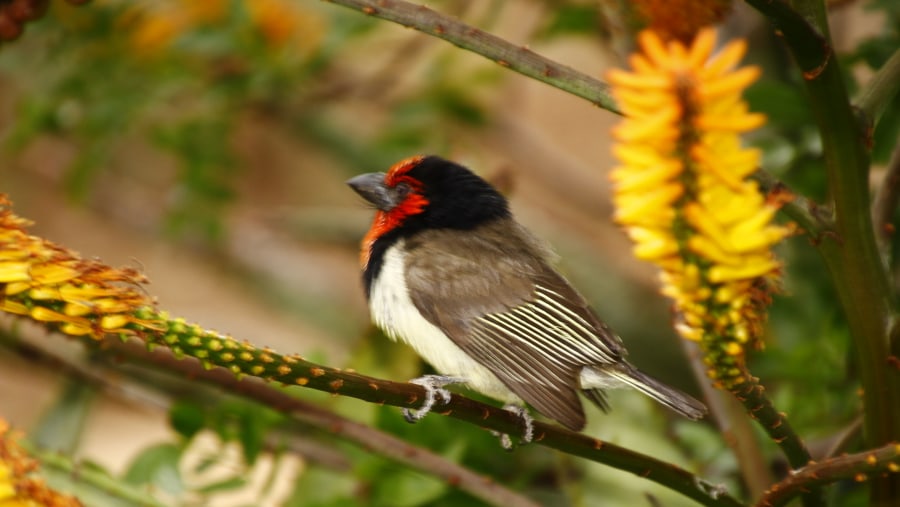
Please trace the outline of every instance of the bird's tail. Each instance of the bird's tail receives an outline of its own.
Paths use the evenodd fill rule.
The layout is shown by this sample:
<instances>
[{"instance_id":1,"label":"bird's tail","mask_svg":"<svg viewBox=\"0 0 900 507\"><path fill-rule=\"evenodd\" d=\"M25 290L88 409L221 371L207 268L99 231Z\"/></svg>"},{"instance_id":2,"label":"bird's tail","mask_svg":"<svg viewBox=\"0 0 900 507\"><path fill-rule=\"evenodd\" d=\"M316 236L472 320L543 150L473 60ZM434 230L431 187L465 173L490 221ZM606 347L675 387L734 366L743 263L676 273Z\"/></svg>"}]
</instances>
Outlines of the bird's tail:
<instances>
[{"instance_id":1,"label":"bird's tail","mask_svg":"<svg viewBox=\"0 0 900 507\"><path fill-rule=\"evenodd\" d=\"M691 396L667 385L644 373L629 364L621 364L614 367L603 368L599 374L613 381L609 383L610 388L615 383L622 384L632 387L674 411L688 418L696 420L704 417L709 412L705 405ZM586 393L590 399L594 399L593 391L601 391L598 389L587 389Z\"/></svg>"}]
</instances>

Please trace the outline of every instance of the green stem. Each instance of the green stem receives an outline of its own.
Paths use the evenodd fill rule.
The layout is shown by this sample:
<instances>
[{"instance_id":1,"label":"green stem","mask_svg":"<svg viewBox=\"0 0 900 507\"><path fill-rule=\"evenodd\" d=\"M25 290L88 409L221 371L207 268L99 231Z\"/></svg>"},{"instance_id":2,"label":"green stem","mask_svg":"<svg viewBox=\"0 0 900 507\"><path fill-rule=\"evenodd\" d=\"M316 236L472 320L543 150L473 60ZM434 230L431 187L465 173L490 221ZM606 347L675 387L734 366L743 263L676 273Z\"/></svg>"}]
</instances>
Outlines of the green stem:
<instances>
[{"instance_id":1,"label":"green stem","mask_svg":"<svg viewBox=\"0 0 900 507\"><path fill-rule=\"evenodd\" d=\"M703 398L709 408L711 417L718 427L726 444L730 447L739 466L749 498L759 497L774 481L767 458L763 455L763 447L759 445L759 439L752 422L747 418L747 411L732 395L714 387L708 380L707 373L708 368L703 362L701 349L697 343L689 340L679 340L683 348L703 394Z\"/></svg>"},{"instance_id":2,"label":"green stem","mask_svg":"<svg viewBox=\"0 0 900 507\"><path fill-rule=\"evenodd\" d=\"M400 0L325 0L332 3L353 9L368 15L396 23L445 40L461 48L483 56L507 68L587 100L604 109L620 114L607 84L583 73L537 54L526 47L516 46L503 39L423 6Z\"/></svg>"},{"instance_id":3,"label":"green stem","mask_svg":"<svg viewBox=\"0 0 900 507\"><path fill-rule=\"evenodd\" d=\"M790 196L786 203L779 210L795 222L816 242L820 241L824 235L835 234L834 230L835 226L831 217L832 211L801 195L795 193L779 180L763 169L758 169L751 176L759 185L762 190L778 202L777 194L786 194Z\"/></svg>"},{"instance_id":4,"label":"green stem","mask_svg":"<svg viewBox=\"0 0 900 507\"><path fill-rule=\"evenodd\" d=\"M146 308L134 315L147 325L134 324L134 330L148 346L163 346L171 350L176 358L193 357L199 359L205 368L222 367L238 378L251 374L273 384L296 385L376 403L409 408L419 408L425 398L425 389L415 384L386 381L309 362L297 355L283 356L269 349L260 349L247 342L240 342L229 336L224 336ZM705 506L736 507L742 505L720 486L716 486L673 464L571 431L555 425L534 422L534 442L641 476L682 494ZM436 408L440 413L508 435L522 437L524 432L521 418L512 412L453 394L450 401Z\"/></svg>"},{"instance_id":5,"label":"green stem","mask_svg":"<svg viewBox=\"0 0 900 507\"><path fill-rule=\"evenodd\" d=\"M785 40L805 78L817 75L833 60L833 52L826 37L822 33L809 23L808 19L795 10L785 0L746 0L746 2L764 14L772 24L779 35Z\"/></svg>"},{"instance_id":6,"label":"green stem","mask_svg":"<svg viewBox=\"0 0 900 507\"><path fill-rule=\"evenodd\" d=\"M103 492L108 495L126 502L130 505L141 507L165 507L166 504L156 501L147 491L134 488L129 486L120 479L112 477L104 471L88 466L81 466L70 458L60 453L48 451L37 447L27 441L23 440L19 442L28 453L40 462L42 467L46 469L53 469L69 476L80 485L87 486Z\"/></svg>"},{"instance_id":7,"label":"green stem","mask_svg":"<svg viewBox=\"0 0 900 507\"><path fill-rule=\"evenodd\" d=\"M890 269L891 241L894 231L892 225L893 216L900 201L900 143L895 148L888 163L884 176L876 190L872 206L872 212L873 228L880 253L887 269Z\"/></svg>"},{"instance_id":8,"label":"green stem","mask_svg":"<svg viewBox=\"0 0 900 507\"><path fill-rule=\"evenodd\" d=\"M818 463L814 463L790 475L780 482L771 486L755 505L759 507L779 507L785 505L792 499L809 488L829 484L844 479L853 479L859 481L889 473L895 476L900 469L900 444L888 444L877 449L831 458Z\"/></svg>"},{"instance_id":9,"label":"green stem","mask_svg":"<svg viewBox=\"0 0 900 507\"><path fill-rule=\"evenodd\" d=\"M900 89L900 49L897 49L887 61L873 76L861 93L858 102L858 106L872 122L875 126L888 105Z\"/></svg>"},{"instance_id":10,"label":"green stem","mask_svg":"<svg viewBox=\"0 0 900 507\"><path fill-rule=\"evenodd\" d=\"M782 32L789 48L800 65L822 141L826 169L834 201L837 238L828 238L818 244L836 286L857 350L856 356L864 394L866 440L872 448L900 439L900 371L889 367L888 334L892 318L893 296L876 244L869 208L869 160L866 145L867 135L853 111L844 84L843 76L828 41L817 48L809 42L814 38L821 43L821 33L828 33L824 7L820 1L800 0L796 2L803 15L785 8L785 3L777 1L747 0L768 17ZM872 505L882 506L897 505L900 500L900 476L873 479ZM820 66L809 66L818 59L822 62ZM817 29L810 26L806 20L816 23Z\"/></svg>"},{"instance_id":11,"label":"green stem","mask_svg":"<svg viewBox=\"0 0 900 507\"><path fill-rule=\"evenodd\" d=\"M331 431L402 462L409 462L412 456L421 464L420 450L389 435L381 435L359 423L341 418L271 385L233 375L235 364L216 363L232 372L220 368L202 369L190 361L172 360L171 356L137 351L134 342L107 344L111 349L134 359L151 361L155 365L217 386L232 394L237 394L319 427L326 427ZM549 424L534 422L534 443L555 449L630 472L679 492L703 505L719 507L738 507L742 504L729 495L723 487L711 484L679 467L633 451ZM258 351L266 363L274 365L271 371L280 370L282 378L264 376L268 382L290 382L295 378L305 378L305 387L377 403L418 409L425 391L416 384L390 382L307 362L293 356L283 357L271 351ZM521 418L509 411L481 403L454 393L449 403L435 406L435 412L475 424L481 427L514 436L521 436L523 431ZM483 488L491 486L474 478L448 473L443 470L432 471L446 480ZM506 501L491 503L504 506L525 505L514 501L509 494ZM479 497L495 501L499 495L494 491L491 495ZM190 355L205 349L197 348ZM245 345L243 351L252 353Z\"/></svg>"},{"instance_id":12,"label":"green stem","mask_svg":"<svg viewBox=\"0 0 900 507\"><path fill-rule=\"evenodd\" d=\"M808 465L811 460L811 456L806 446L793 430L785 414L777 411L767 395L764 387L759 382L757 378L747 374L745 382L730 388L731 392L744 406L752 418L756 419L767 434L782 450L793 468L798 469Z\"/></svg>"}]
</instances>

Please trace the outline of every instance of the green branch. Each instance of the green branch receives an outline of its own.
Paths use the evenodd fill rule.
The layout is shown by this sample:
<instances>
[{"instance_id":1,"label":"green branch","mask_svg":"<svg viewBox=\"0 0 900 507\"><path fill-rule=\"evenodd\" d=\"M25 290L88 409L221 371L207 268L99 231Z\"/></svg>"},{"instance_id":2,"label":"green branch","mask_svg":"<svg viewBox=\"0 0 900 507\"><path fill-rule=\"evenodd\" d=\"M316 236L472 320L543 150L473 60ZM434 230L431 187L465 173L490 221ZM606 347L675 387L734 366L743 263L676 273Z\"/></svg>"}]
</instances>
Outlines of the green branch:
<instances>
[{"instance_id":1,"label":"green branch","mask_svg":"<svg viewBox=\"0 0 900 507\"><path fill-rule=\"evenodd\" d=\"M813 112L822 140L825 165L834 202L836 237L821 242L817 245L825 260L837 289L857 351L856 356L862 384L865 409L865 433L869 447L877 447L900 439L900 372L889 365L888 334L893 312L893 295L876 244L869 207L869 163L866 141L868 134L858 120L850 103L842 75L829 42L820 35L829 33L822 1L796 0L803 15L791 9L785 2L777 0L746 0L769 18L783 36L801 69ZM896 505L900 500L900 478L896 476L873 481L873 505Z\"/></svg>"},{"instance_id":2,"label":"green branch","mask_svg":"<svg viewBox=\"0 0 900 507\"><path fill-rule=\"evenodd\" d=\"M371 16L393 22L445 40L461 48L483 56L502 66L587 100L602 108L618 114L619 110L610 94L607 84L583 73L537 54L526 47L517 46L503 39L423 6L400 0L325 0L331 3L350 8Z\"/></svg>"},{"instance_id":3,"label":"green branch","mask_svg":"<svg viewBox=\"0 0 900 507\"><path fill-rule=\"evenodd\" d=\"M74 461L69 457L57 452L50 451L39 448L27 441L23 440L19 442L30 455L40 462L43 469L58 472L68 476L81 486L85 486L103 492L108 495L126 502L137 507L165 507L166 504L157 501L145 490L133 487L95 467L82 465Z\"/></svg>"},{"instance_id":4,"label":"green branch","mask_svg":"<svg viewBox=\"0 0 900 507\"><path fill-rule=\"evenodd\" d=\"M138 320L147 324L131 324L134 331L148 346L165 346L177 357L195 357L208 369L223 367L238 379L249 374L271 383L300 386L356 398L370 402L408 408L419 408L425 396L424 388L415 384L391 382L309 362L296 355L283 356L269 349L260 349L250 344L206 330L178 319L174 320L149 308L144 308L135 315ZM534 435L535 443L635 474L678 492L706 506L733 507L742 505L720 486L714 485L673 464L546 423L535 422ZM512 412L453 394L449 403L437 407L437 412L501 433L523 437L522 420Z\"/></svg>"},{"instance_id":5,"label":"green branch","mask_svg":"<svg viewBox=\"0 0 900 507\"><path fill-rule=\"evenodd\" d=\"M873 125L877 125L878 121L888 105L900 89L900 49L897 49L892 55L870 80L861 93L857 105L871 121Z\"/></svg>"},{"instance_id":6,"label":"green branch","mask_svg":"<svg viewBox=\"0 0 900 507\"><path fill-rule=\"evenodd\" d=\"M766 394L766 390L758 381L756 377L747 375L748 379L730 390L739 401L744 405L751 417L758 421L760 425L768 435L782 450L793 468L797 469L808 465L812 458L804 443L793 430L784 413L778 412Z\"/></svg>"},{"instance_id":7,"label":"green branch","mask_svg":"<svg viewBox=\"0 0 900 507\"><path fill-rule=\"evenodd\" d=\"M782 37L790 49L805 79L815 78L834 60L832 47L825 37L785 0L746 0L746 2L764 14L773 25L778 35Z\"/></svg>"},{"instance_id":8,"label":"green branch","mask_svg":"<svg viewBox=\"0 0 900 507\"><path fill-rule=\"evenodd\" d=\"M792 499L810 488L826 485L844 479L853 479L859 482L888 473L895 475L900 471L900 444L888 444L877 449L828 459L818 463L813 463L791 474L782 481L771 486L757 503L756 507L779 507L785 505Z\"/></svg>"},{"instance_id":9,"label":"green branch","mask_svg":"<svg viewBox=\"0 0 900 507\"><path fill-rule=\"evenodd\" d=\"M167 348L159 348L151 352L144 343L136 340L123 341L112 337L106 340L91 343L100 352L119 363L124 359L139 363L152 365L155 371L166 371L212 384L231 395L241 396L248 400L277 409L305 425L290 428L299 432L307 431L311 425L333 436L420 472L432 475L489 504L507 507L539 507L534 501L490 479L448 459L370 426L345 418L317 405L302 400L255 378L240 379L221 368L205 369L197 361L177 360ZM114 382L109 373L97 369L96 364L82 364L58 357L51 352L17 336L2 344L33 364L49 369L106 392L118 392L120 396L128 396L128 385L115 375ZM184 387L180 385L178 395L184 396Z\"/></svg>"},{"instance_id":10,"label":"green branch","mask_svg":"<svg viewBox=\"0 0 900 507\"><path fill-rule=\"evenodd\" d=\"M891 252L891 239L894 232L892 224L893 216L900 201L900 143L895 148L888 163L884 176L876 190L872 205L872 212L873 228L880 253L887 269L889 269Z\"/></svg>"},{"instance_id":11,"label":"green branch","mask_svg":"<svg viewBox=\"0 0 900 507\"><path fill-rule=\"evenodd\" d=\"M762 169L758 169L750 177L759 184L761 190L767 193L772 200L779 201L786 201L779 210L800 226L815 242L819 242L826 235L835 233L831 209L822 206L801 195L795 193L784 184L768 172ZM785 200L780 198L780 196L786 196Z\"/></svg>"}]
</instances>

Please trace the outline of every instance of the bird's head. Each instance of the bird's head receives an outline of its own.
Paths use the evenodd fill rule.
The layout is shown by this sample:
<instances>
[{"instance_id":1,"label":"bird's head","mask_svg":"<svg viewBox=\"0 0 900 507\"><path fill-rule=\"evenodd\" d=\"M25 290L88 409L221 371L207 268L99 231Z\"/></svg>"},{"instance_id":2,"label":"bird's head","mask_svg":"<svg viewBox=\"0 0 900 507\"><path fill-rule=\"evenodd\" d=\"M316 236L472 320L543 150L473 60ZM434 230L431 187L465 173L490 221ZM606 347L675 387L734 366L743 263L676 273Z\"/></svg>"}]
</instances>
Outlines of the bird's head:
<instances>
[{"instance_id":1,"label":"bird's head","mask_svg":"<svg viewBox=\"0 0 900 507\"><path fill-rule=\"evenodd\" d=\"M488 183L465 167L435 156L414 156L396 163L385 173L370 173L357 176L347 181L348 185L377 209L373 225L363 240L362 263L366 267L374 242L382 238L389 239L411 235L423 229L471 229L487 221L510 216L506 199Z\"/></svg>"}]
</instances>

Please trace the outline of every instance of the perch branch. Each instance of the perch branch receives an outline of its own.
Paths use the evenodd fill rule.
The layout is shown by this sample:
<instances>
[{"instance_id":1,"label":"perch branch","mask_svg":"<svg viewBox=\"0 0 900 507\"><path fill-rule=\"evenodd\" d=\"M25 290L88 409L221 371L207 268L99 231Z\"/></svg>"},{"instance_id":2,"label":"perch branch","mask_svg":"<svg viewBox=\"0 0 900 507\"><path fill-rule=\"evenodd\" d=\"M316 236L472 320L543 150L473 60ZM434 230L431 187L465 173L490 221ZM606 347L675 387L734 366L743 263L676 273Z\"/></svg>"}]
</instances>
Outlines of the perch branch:
<instances>
[{"instance_id":1,"label":"perch branch","mask_svg":"<svg viewBox=\"0 0 900 507\"><path fill-rule=\"evenodd\" d=\"M798 495L812 488L851 478L859 482L864 481L868 478L882 475L887 473L896 474L900 471L900 444L892 443L873 450L831 458L817 463L812 463L802 469L796 470L782 481L771 486L755 505L759 507L781 507Z\"/></svg>"},{"instance_id":2,"label":"perch branch","mask_svg":"<svg viewBox=\"0 0 900 507\"><path fill-rule=\"evenodd\" d=\"M461 48L483 56L504 67L585 99L602 108L620 114L606 83L535 53L526 47L518 46L496 36L423 6L400 0L325 0L332 3L359 11L367 15L393 22L445 40Z\"/></svg>"},{"instance_id":3,"label":"perch branch","mask_svg":"<svg viewBox=\"0 0 900 507\"><path fill-rule=\"evenodd\" d=\"M823 146L824 164L834 202L836 236L816 244L825 260L845 312L849 329L856 348L865 409L865 433L868 446L874 448L900 439L900 375L891 367L888 336L895 301L875 238L870 209L868 144L870 135L868 125L860 121L850 102L843 75L828 38L828 27L824 4L821 0L795 0L792 4L797 10L782 0L747 0L775 25L799 65ZM900 475L872 480L872 502L879 505L896 505L900 500Z\"/></svg>"},{"instance_id":4,"label":"perch branch","mask_svg":"<svg viewBox=\"0 0 900 507\"><path fill-rule=\"evenodd\" d=\"M900 199L900 143L898 143L893 152L888 164L883 178L875 193L872 206L873 228L882 258L887 266L890 256L890 241L894 231L892 223L893 215Z\"/></svg>"}]
</instances>

